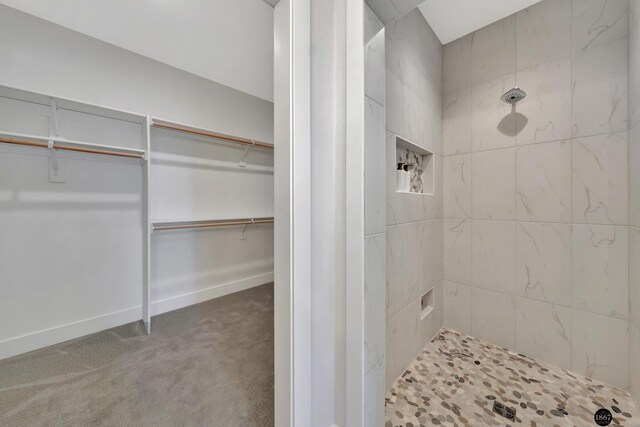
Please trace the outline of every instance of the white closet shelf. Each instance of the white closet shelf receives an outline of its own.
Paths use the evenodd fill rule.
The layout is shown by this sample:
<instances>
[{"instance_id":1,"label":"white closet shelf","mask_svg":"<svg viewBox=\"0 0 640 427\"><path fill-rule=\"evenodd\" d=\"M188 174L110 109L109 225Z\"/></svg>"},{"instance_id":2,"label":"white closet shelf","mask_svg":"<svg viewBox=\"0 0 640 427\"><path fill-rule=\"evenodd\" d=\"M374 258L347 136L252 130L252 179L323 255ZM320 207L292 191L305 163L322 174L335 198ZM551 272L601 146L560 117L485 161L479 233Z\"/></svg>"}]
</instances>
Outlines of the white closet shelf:
<instances>
[{"instance_id":1,"label":"white closet shelf","mask_svg":"<svg viewBox=\"0 0 640 427\"><path fill-rule=\"evenodd\" d=\"M0 131L0 143L5 143L21 145L28 145L45 148L49 148L47 143L54 142L51 148L65 150L99 154L111 155L124 157L143 158L145 154L145 150L124 147L69 140L63 138L34 135Z\"/></svg>"},{"instance_id":2,"label":"white closet shelf","mask_svg":"<svg viewBox=\"0 0 640 427\"><path fill-rule=\"evenodd\" d=\"M118 120L130 122L138 124L143 124L146 118L145 115L112 108L96 104L88 103L47 94L37 93L18 88L6 86L0 86L0 97L3 97L47 106L51 105L52 100L54 100L58 108Z\"/></svg>"},{"instance_id":3,"label":"white closet shelf","mask_svg":"<svg viewBox=\"0 0 640 427\"><path fill-rule=\"evenodd\" d=\"M274 222L274 217L243 217L241 218L209 219L187 220L176 220L156 221L152 222L152 227L154 231L172 230L181 229L191 229L204 228L223 227L247 225L252 225L269 224Z\"/></svg>"}]
</instances>

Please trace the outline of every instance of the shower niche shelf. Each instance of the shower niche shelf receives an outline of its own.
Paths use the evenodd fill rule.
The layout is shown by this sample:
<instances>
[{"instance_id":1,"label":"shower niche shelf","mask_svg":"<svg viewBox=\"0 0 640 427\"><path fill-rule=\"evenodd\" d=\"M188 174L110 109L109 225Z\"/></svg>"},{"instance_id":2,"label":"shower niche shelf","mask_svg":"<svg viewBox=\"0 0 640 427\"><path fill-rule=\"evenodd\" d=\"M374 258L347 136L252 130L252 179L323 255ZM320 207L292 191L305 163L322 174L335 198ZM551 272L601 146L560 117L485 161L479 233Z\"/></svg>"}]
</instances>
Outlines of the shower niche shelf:
<instances>
[{"instance_id":1,"label":"shower niche shelf","mask_svg":"<svg viewBox=\"0 0 640 427\"><path fill-rule=\"evenodd\" d=\"M396 193L412 194L419 195L434 195L434 160L432 152L421 147L396 135L395 167L400 163L408 165L408 177L403 175L396 170ZM408 183L404 182L408 178Z\"/></svg>"}]
</instances>

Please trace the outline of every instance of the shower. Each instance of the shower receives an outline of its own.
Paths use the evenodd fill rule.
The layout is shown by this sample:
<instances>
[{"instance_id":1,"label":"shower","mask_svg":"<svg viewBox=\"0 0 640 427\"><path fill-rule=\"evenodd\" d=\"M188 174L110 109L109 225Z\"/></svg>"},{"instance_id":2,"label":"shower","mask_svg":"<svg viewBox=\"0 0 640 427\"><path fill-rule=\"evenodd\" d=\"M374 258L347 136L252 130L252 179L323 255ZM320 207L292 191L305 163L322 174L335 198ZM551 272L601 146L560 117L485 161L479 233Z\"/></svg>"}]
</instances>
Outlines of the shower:
<instances>
[{"instance_id":1,"label":"shower","mask_svg":"<svg viewBox=\"0 0 640 427\"><path fill-rule=\"evenodd\" d=\"M500 97L502 101L512 105L514 105L526 97L528 94L516 86L508 91Z\"/></svg>"}]
</instances>

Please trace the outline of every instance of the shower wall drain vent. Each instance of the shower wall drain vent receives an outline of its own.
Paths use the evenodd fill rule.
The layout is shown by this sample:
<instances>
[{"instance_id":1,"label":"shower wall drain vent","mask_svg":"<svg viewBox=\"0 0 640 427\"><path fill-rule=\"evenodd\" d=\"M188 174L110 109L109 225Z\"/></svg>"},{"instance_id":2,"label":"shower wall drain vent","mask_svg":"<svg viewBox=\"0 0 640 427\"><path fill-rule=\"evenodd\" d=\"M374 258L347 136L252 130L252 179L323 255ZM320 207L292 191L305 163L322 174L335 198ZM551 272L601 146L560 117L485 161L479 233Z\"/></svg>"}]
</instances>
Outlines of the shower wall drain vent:
<instances>
[{"instance_id":1,"label":"shower wall drain vent","mask_svg":"<svg viewBox=\"0 0 640 427\"><path fill-rule=\"evenodd\" d=\"M509 407L497 401L494 401L493 408L493 412L507 419L511 420L515 420L516 414L516 409L511 407Z\"/></svg>"}]
</instances>

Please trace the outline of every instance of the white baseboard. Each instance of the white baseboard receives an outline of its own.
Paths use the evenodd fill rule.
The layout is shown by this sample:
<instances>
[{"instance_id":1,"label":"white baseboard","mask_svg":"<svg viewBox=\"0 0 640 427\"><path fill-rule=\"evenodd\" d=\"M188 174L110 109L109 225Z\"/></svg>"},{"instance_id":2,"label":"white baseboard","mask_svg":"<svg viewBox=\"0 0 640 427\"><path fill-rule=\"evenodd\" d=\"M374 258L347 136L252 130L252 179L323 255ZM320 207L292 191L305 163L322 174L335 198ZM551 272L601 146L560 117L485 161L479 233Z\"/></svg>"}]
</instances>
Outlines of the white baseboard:
<instances>
[{"instance_id":1,"label":"white baseboard","mask_svg":"<svg viewBox=\"0 0 640 427\"><path fill-rule=\"evenodd\" d=\"M153 302L151 305L151 314L152 316L164 313L196 304L261 285L274 281L274 272L263 274L246 278L232 282L217 285L201 290ZM153 327L153 318L152 320L152 329Z\"/></svg>"},{"instance_id":2,"label":"white baseboard","mask_svg":"<svg viewBox=\"0 0 640 427\"><path fill-rule=\"evenodd\" d=\"M142 310L140 306L124 310L74 322L0 341L0 360L87 335L140 320L142 316ZM216 285L209 288L155 302L152 303L151 312L153 316L237 292L268 283L273 281L275 275L272 272L246 278L237 281Z\"/></svg>"},{"instance_id":3,"label":"white baseboard","mask_svg":"<svg viewBox=\"0 0 640 427\"><path fill-rule=\"evenodd\" d=\"M135 307L121 311L107 314L66 324L24 335L10 338L0 342L0 360L17 355L80 337L114 327L137 321L141 318L141 307Z\"/></svg>"}]
</instances>

